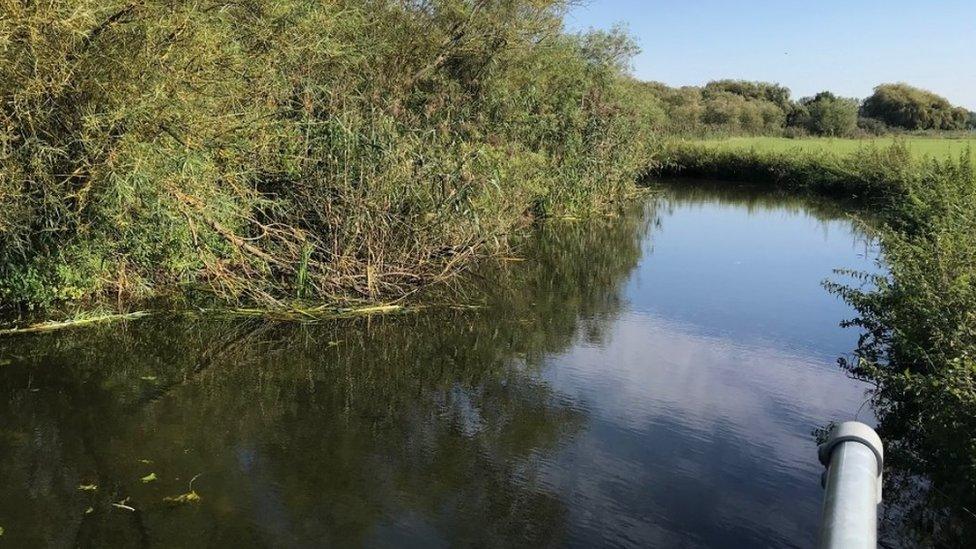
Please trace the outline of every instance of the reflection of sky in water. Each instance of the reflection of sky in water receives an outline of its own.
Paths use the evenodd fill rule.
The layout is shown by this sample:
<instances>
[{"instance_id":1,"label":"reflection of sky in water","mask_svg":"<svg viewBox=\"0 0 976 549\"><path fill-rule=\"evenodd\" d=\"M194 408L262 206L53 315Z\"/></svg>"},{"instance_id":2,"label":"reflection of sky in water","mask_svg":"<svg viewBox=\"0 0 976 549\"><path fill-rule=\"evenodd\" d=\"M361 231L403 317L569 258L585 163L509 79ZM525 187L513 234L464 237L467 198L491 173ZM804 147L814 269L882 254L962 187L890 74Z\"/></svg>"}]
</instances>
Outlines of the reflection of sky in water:
<instances>
[{"instance_id":1,"label":"reflection of sky in water","mask_svg":"<svg viewBox=\"0 0 976 549\"><path fill-rule=\"evenodd\" d=\"M712 204L688 204L679 202L671 213L662 214L661 224L644 244L644 256L625 292L633 310L653 313L669 320L687 322L703 333L725 335L741 342L762 339L779 348L789 348L801 353L818 355L831 362L840 354L851 351L856 344L857 332L838 329L838 322L851 316L850 308L839 299L826 294L821 285L825 279L841 279L833 273L834 268L874 271L873 253L853 230L851 223L843 220L821 221L807 213L782 209L754 209Z\"/></svg>"},{"instance_id":2,"label":"reflection of sky in water","mask_svg":"<svg viewBox=\"0 0 976 549\"><path fill-rule=\"evenodd\" d=\"M857 333L837 326L852 311L819 285L836 268L873 269L863 244L846 221L819 221L805 213L718 205L677 203L644 245L644 257L625 288L626 310L608 326L600 343L581 343L549 360L545 376L553 388L575 400L591 419L587 430L547 464L547 483L566 498L572 515L572 539L582 544L745 546L761 540L763 545L808 546L814 543L820 510L819 466L811 431L832 419L852 419L865 399L865 386L847 378L835 365L836 357L855 348Z\"/></svg>"}]
</instances>

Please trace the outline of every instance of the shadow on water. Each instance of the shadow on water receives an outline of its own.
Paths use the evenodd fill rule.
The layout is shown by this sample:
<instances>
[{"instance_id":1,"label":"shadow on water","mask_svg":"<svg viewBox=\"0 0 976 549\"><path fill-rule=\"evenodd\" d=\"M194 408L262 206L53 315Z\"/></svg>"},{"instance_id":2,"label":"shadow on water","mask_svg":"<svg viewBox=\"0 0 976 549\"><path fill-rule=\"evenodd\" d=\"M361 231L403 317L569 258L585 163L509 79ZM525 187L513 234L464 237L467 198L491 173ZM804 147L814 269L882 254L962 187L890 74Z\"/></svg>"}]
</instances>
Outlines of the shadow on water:
<instances>
[{"instance_id":1,"label":"shadow on water","mask_svg":"<svg viewBox=\"0 0 976 549\"><path fill-rule=\"evenodd\" d=\"M597 340L605 320L619 308L618 288L638 259L647 213L632 210L613 222L591 225L555 223L527 240L520 252L530 260L486 268L480 293L491 305L483 311L434 313L316 325L159 319L0 342L0 514L6 542L24 546L254 545L395 544L422 539L424 545L558 544L565 536L565 505L535 478L540 456L551 454L586 423L586 416L535 374L542 356L568 347L580 330ZM198 503L172 505L163 498L189 492L191 488L203 498Z\"/></svg>"}]
</instances>

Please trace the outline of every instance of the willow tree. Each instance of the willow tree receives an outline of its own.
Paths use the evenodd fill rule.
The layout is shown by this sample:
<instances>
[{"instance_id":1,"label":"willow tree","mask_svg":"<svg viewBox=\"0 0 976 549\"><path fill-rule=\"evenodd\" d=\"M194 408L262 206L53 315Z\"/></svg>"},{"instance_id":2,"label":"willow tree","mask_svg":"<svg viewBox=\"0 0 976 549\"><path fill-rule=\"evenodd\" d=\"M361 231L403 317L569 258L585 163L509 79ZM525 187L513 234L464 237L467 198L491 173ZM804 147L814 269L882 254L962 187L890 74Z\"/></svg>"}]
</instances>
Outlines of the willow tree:
<instances>
[{"instance_id":1,"label":"willow tree","mask_svg":"<svg viewBox=\"0 0 976 549\"><path fill-rule=\"evenodd\" d=\"M49 0L0 0L0 306L168 294L213 296L221 300L279 306L292 299L337 300L399 296L455 272L470 256L504 244L504 236L533 216L589 211L612 201L632 181L641 163L643 125L623 98L620 81L633 48L622 34L568 35L562 28L563 0Z\"/></svg>"},{"instance_id":2,"label":"willow tree","mask_svg":"<svg viewBox=\"0 0 976 549\"><path fill-rule=\"evenodd\" d=\"M883 84L876 87L873 94L864 101L863 114L868 117L879 119L891 126L914 130L960 130L966 128L969 111L960 107L954 107L947 99L931 92L904 84Z\"/></svg>"}]
</instances>

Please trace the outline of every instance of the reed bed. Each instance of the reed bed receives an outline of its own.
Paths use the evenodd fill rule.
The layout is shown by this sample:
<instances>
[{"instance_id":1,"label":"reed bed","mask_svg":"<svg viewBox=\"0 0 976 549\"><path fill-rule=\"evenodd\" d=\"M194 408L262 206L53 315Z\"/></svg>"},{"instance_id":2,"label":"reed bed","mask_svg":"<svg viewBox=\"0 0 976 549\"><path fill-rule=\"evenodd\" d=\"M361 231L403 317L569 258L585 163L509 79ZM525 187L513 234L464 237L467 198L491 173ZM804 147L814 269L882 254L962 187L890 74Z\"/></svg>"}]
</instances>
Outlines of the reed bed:
<instances>
[{"instance_id":1,"label":"reed bed","mask_svg":"<svg viewBox=\"0 0 976 549\"><path fill-rule=\"evenodd\" d=\"M596 213L630 189L638 173L650 163L647 127L620 81L635 47L621 32L568 35L561 25L567 2L559 0L344 0L326 3L301 0L55 0L48 2L0 0L0 305L5 310L41 309L68 303L124 302L169 295L216 297L228 306L281 309L291 300L336 304L394 299L450 278L478 257L505 250L508 235L541 217Z\"/></svg>"}]
</instances>

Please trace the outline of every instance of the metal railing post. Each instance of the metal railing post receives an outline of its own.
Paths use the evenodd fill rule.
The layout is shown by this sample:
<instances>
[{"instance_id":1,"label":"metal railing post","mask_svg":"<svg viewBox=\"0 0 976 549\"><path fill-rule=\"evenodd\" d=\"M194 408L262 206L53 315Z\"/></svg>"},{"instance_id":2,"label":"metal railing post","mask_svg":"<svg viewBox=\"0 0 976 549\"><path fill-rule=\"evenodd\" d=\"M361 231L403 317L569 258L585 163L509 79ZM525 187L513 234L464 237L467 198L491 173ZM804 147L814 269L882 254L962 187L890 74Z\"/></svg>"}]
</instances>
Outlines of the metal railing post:
<instances>
[{"instance_id":1,"label":"metal railing post","mask_svg":"<svg viewBox=\"0 0 976 549\"><path fill-rule=\"evenodd\" d=\"M883 461L883 446L881 440L872 428L860 422L845 422L834 427L827 440L819 448L819 458L826 468L824 481L825 495L820 534L820 547L824 549L875 549L877 542L877 507L881 500L881 492Z\"/></svg>"}]
</instances>

